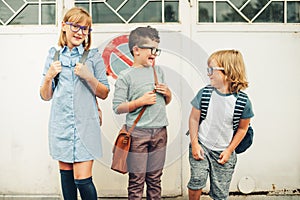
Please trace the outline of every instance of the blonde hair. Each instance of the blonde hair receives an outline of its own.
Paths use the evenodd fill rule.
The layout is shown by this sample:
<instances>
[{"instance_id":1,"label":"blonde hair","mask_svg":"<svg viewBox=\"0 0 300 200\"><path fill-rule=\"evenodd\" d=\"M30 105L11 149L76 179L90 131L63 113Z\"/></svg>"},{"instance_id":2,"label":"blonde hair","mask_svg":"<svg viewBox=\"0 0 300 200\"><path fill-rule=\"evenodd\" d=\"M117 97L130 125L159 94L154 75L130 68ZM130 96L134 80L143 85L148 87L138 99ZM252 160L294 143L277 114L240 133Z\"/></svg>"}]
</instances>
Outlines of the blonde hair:
<instances>
[{"instance_id":1,"label":"blonde hair","mask_svg":"<svg viewBox=\"0 0 300 200\"><path fill-rule=\"evenodd\" d=\"M213 53L208 59L208 64L213 60L217 63L218 67L224 68L225 80L229 82L229 91L233 93L236 93L247 88L248 86L248 82L247 80L245 66L242 54L239 51L235 50L221 50Z\"/></svg>"},{"instance_id":2,"label":"blonde hair","mask_svg":"<svg viewBox=\"0 0 300 200\"><path fill-rule=\"evenodd\" d=\"M85 24L91 28L92 24L92 19L90 15L84 8L78 7L74 7L72 8L66 12L65 16L64 14L63 22L68 22L79 23L85 20L86 20L87 24ZM59 39L58 44L60 47L65 47L63 46L67 45L66 33L62 30L61 31ZM88 38L82 43L85 50L87 50L90 48L91 44L91 33L87 35Z\"/></svg>"}]
</instances>

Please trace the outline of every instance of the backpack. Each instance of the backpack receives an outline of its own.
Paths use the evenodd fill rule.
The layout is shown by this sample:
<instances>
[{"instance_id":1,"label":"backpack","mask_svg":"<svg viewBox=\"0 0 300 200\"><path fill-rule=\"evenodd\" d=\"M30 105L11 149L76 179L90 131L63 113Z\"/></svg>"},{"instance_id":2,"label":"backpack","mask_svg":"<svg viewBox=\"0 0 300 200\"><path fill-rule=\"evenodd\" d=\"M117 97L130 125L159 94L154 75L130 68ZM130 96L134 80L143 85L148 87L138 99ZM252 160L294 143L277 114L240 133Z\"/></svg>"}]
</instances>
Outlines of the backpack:
<instances>
[{"instance_id":1,"label":"backpack","mask_svg":"<svg viewBox=\"0 0 300 200\"><path fill-rule=\"evenodd\" d=\"M238 94L234 110L233 119L233 127L234 133L233 137L236 134L241 116L244 110L248 98L247 94L241 91ZM211 85L207 85L204 89L202 95L200 103L201 114L200 119L200 123L206 118L208 107L212 92L214 89ZM236 148L235 151L237 154L245 152L252 144L253 142L254 131L250 124L249 123L248 129L244 138L243 139Z\"/></svg>"},{"instance_id":2,"label":"backpack","mask_svg":"<svg viewBox=\"0 0 300 200\"><path fill-rule=\"evenodd\" d=\"M84 50L83 54L79 62L79 63L83 63L84 64L87 58L89 51L90 50ZM53 61L57 61L59 58L59 56L60 50L57 50L54 55ZM55 88L56 87L58 83L59 79L59 75L58 73L54 79L55 84Z\"/></svg>"}]
</instances>

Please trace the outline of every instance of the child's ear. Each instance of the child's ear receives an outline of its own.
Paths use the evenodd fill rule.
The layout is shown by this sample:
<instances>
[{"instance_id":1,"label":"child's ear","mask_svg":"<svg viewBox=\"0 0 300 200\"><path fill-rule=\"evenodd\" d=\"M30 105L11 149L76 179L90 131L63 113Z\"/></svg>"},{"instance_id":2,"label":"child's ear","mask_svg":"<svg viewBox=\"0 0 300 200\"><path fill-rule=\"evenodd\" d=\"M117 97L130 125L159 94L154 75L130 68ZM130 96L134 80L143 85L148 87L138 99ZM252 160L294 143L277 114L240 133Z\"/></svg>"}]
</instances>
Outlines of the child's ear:
<instances>
[{"instance_id":1,"label":"child's ear","mask_svg":"<svg viewBox=\"0 0 300 200\"><path fill-rule=\"evenodd\" d=\"M136 46L134 46L132 50L133 50L133 55L137 55L137 57L140 53L139 52L139 48Z\"/></svg>"},{"instance_id":2,"label":"child's ear","mask_svg":"<svg viewBox=\"0 0 300 200\"><path fill-rule=\"evenodd\" d=\"M66 23L62 21L61 26L62 24L62 29L65 33L66 29L67 24Z\"/></svg>"}]
</instances>

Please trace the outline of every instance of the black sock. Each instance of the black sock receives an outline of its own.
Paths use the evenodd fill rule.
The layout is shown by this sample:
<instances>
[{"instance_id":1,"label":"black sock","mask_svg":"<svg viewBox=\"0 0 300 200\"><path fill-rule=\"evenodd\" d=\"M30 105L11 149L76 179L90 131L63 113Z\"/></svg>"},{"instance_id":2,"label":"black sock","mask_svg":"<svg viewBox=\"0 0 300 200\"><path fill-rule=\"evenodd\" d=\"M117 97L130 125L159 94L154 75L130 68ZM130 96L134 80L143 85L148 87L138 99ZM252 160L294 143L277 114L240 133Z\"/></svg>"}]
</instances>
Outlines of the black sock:
<instances>
[{"instance_id":1,"label":"black sock","mask_svg":"<svg viewBox=\"0 0 300 200\"><path fill-rule=\"evenodd\" d=\"M75 184L74 179L73 170L60 170L61 180L62 193L63 193L64 200L77 200L77 188Z\"/></svg>"},{"instance_id":2,"label":"black sock","mask_svg":"<svg viewBox=\"0 0 300 200\"><path fill-rule=\"evenodd\" d=\"M88 177L90 178L82 179L75 179L75 183L78 189L79 189L80 195L82 200L97 200L97 192L92 180L92 177Z\"/></svg>"}]
</instances>

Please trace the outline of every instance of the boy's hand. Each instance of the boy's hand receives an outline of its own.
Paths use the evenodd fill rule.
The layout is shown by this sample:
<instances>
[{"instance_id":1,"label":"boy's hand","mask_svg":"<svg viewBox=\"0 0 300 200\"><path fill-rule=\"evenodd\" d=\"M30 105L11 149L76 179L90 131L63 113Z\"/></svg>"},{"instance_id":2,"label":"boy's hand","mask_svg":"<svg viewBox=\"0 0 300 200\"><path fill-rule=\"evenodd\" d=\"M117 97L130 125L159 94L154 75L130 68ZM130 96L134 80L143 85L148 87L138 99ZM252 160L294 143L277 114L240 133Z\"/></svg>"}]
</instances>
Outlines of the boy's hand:
<instances>
[{"instance_id":1,"label":"boy's hand","mask_svg":"<svg viewBox=\"0 0 300 200\"><path fill-rule=\"evenodd\" d=\"M172 98L172 95L170 90L166 84L165 84L160 83L156 85L155 88L156 92L157 92L163 95L165 99L166 105L169 104Z\"/></svg>"},{"instance_id":2,"label":"boy's hand","mask_svg":"<svg viewBox=\"0 0 300 200\"><path fill-rule=\"evenodd\" d=\"M148 91L150 92L146 92L140 99L140 102L143 102L144 105L152 105L156 103L156 94L152 91Z\"/></svg>"},{"instance_id":3,"label":"boy's hand","mask_svg":"<svg viewBox=\"0 0 300 200\"><path fill-rule=\"evenodd\" d=\"M166 84L164 84L160 83L156 85L155 88L156 92L157 92L165 96L169 96L170 92L170 91Z\"/></svg>"},{"instance_id":4,"label":"boy's hand","mask_svg":"<svg viewBox=\"0 0 300 200\"><path fill-rule=\"evenodd\" d=\"M62 67L60 61L54 61L50 66L48 71L47 74L48 77L50 77L48 78L52 80L55 76L56 78L56 75L62 71Z\"/></svg>"},{"instance_id":5,"label":"boy's hand","mask_svg":"<svg viewBox=\"0 0 300 200\"><path fill-rule=\"evenodd\" d=\"M76 75L81 78L85 80L87 80L93 78L93 74L90 71L87 66L81 63L77 63L74 69L74 71L75 75Z\"/></svg>"},{"instance_id":6,"label":"boy's hand","mask_svg":"<svg viewBox=\"0 0 300 200\"><path fill-rule=\"evenodd\" d=\"M223 165L228 161L230 157L232 152L231 152L226 149L227 150L225 150L221 153L219 157L218 162L219 163Z\"/></svg>"},{"instance_id":7,"label":"boy's hand","mask_svg":"<svg viewBox=\"0 0 300 200\"><path fill-rule=\"evenodd\" d=\"M198 142L197 144L193 144L192 147L192 154L194 159L197 160L203 160L204 158L204 151L200 144Z\"/></svg>"}]
</instances>

